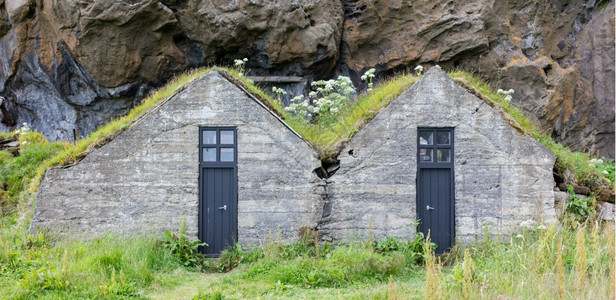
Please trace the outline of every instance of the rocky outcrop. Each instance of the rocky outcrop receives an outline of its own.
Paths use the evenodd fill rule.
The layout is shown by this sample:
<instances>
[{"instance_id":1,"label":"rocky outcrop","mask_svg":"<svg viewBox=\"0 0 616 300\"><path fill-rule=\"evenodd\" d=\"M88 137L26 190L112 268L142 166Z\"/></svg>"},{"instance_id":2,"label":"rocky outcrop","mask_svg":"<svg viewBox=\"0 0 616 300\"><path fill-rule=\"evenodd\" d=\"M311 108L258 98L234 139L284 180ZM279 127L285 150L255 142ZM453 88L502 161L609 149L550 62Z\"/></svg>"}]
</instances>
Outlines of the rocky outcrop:
<instances>
[{"instance_id":1,"label":"rocky outcrop","mask_svg":"<svg viewBox=\"0 0 616 300\"><path fill-rule=\"evenodd\" d=\"M343 40L342 70L356 78L368 68L375 67L384 75L398 70L410 70L417 64L437 64L450 68L460 68L475 72L489 80L495 88L514 88L513 103L524 110L545 132L574 149L614 157L614 3L600 3L596 1L493 1L477 0L455 1L387 1L347 0Z\"/></svg>"},{"instance_id":2,"label":"rocky outcrop","mask_svg":"<svg viewBox=\"0 0 616 300\"><path fill-rule=\"evenodd\" d=\"M177 73L192 67L211 64L231 65L234 59L249 57L247 68L254 75L297 75L306 77L308 81L343 74L349 75L360 85L359 74L375 66L380 77L413 68L419 64L438 64L447 68L460 68L475 72L489 80L495 88L514 88L513 103L520 107L548 134L575 149L614 157L614 1L520 1L471 0L453 1L308 0L286 1L262 0L211 1L197 0L84 1L54 0L0 0L0 96L4 97L0 129L10 129L25 121L52 139L72 139L72 128L85 135L110 117L123 112L151 90Z\"/></svg>"}]
</instances>

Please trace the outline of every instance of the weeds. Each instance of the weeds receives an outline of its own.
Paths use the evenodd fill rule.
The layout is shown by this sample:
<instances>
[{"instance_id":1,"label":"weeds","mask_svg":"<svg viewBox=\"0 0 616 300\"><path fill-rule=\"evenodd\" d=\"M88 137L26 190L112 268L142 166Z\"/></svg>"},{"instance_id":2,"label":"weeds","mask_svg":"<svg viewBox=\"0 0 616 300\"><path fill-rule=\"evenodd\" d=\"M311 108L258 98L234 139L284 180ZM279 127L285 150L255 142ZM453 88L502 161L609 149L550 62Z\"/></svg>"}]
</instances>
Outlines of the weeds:
<instances>
[{"instance_id":1,"label":"weeds","mask_svg":"<svg viewBox=\"0 0 616 300\"><path fill-rule=\"evenodd\" d=\"M161 242L164 249L168 250L178 263L186 267L191 268L197 267L203 270L209 267L208 261L204 255L200 251L200 247L205 247L208 245L198 240L189 240L186 236L186 220L181 221L177 235L173 234L169 231L165 231L164 238Z\"/></svg>"},{"instance_id":2,"label":"weeds","mask_svg":"<svg viewBox=\"0 0 616 300\"><path fill-rule=\"evenodd\" d=\"M423 248L425 260L425 278L426 278L424 290L424 297L427 299L440 299L441 297L440 288L439 288L442 275L441 274L441 266L437 262L432 245L430 242L430 235L429 232L425 242L423 245Z\"/></svg>"}]
</instances>

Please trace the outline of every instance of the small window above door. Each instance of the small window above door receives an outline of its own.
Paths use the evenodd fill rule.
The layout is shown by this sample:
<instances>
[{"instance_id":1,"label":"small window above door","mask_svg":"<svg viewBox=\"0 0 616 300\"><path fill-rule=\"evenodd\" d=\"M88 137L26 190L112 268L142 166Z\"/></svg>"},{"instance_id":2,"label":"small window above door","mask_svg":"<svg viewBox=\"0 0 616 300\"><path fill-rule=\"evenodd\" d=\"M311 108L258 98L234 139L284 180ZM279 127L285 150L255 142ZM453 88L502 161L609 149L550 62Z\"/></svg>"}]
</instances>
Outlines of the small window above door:
<instances>
[{"instance_id":1,"label":"small window above door","mask_svg":"<svg viewBox=\"0 0 616 300\"><path fill-rule=\"evenodd\" d=\"M218 165L225 166L229 164L234 164L237 159L237 128L226 128L202 127L200 136L200 162L208 166Z\"/></svg>"},{"instance_id":2,"label":"small window above door","mask_svg":"<svg viewBox=\"0 0 616 300\"><path fill-rule=\"evenodd\" d=\"M418 163L428 167L433 167L435 168L449 166L453 163L453 138L454 128L418 128L417 135L418 159Z\"/></svg>"}]
</instances>

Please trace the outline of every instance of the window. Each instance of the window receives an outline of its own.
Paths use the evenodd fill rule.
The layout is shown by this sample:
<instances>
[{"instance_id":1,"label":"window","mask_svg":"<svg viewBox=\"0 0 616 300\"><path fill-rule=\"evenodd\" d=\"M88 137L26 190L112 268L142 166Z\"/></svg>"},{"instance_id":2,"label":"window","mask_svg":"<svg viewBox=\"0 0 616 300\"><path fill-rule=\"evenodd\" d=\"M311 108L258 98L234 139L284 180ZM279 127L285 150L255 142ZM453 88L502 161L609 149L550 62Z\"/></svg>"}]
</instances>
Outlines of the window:
<instances>
[{"instance_id":1,"label":"window","mask_svg":"<svg viewBox=\"0 0 616 300\"><path fill-rule=\"evenodd\" d=\"M436 167L450 165L453 163L453 128L418 128L417 140L418 150L418 162L425 165L430 164Z\"/></svg>"},{"instance_id":2,"label":"window","mask_svg":"<svg viewBox=\"0 0 616 300\"><path fill-rule=\"evenodd\" d=\"M236 128L216 128L202 127L201 129L200 154L200 160L202 163L213 164L235 163L237 156L236 145L237 141L236 136L237 131Z\"/></svg>"}]
</instances>

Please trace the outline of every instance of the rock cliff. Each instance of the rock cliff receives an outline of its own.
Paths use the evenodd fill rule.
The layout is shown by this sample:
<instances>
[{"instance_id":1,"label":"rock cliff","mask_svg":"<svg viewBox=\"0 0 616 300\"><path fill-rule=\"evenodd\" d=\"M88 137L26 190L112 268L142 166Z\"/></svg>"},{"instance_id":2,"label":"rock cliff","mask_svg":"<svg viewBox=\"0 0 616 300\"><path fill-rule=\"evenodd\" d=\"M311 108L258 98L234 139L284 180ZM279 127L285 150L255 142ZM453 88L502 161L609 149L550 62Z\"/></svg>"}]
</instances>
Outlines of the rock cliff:
<instances>
[{"instance_id":1,"label":"rock cliff","mask_svg":"<svg viewBox=\"0 0 616 300\"><path fill-rule=\"evenodd\" d=\"M109 118L124 112L148 93L177 73L193 67L211 64L231 64L233 59L249 57L247 68L254 75L299 75L311 80L342 74L350 75L358 86L360 74L375 66L380 78L401 71L409 71L419 64L428 65L439 64L446 68L459 68L476 72L491 82L494 88L515 88L512 102L526 111L545 132L573 148L614 158L614 1L520 1L472 0L450 1L357 0L301 0L289 1L267 0L162 0L97 1L73 0L0 0L0 129L11 129L25 121L52 139L73 140L73 127L79 135L86 135Z\"/></svg>"}]
</instances>

